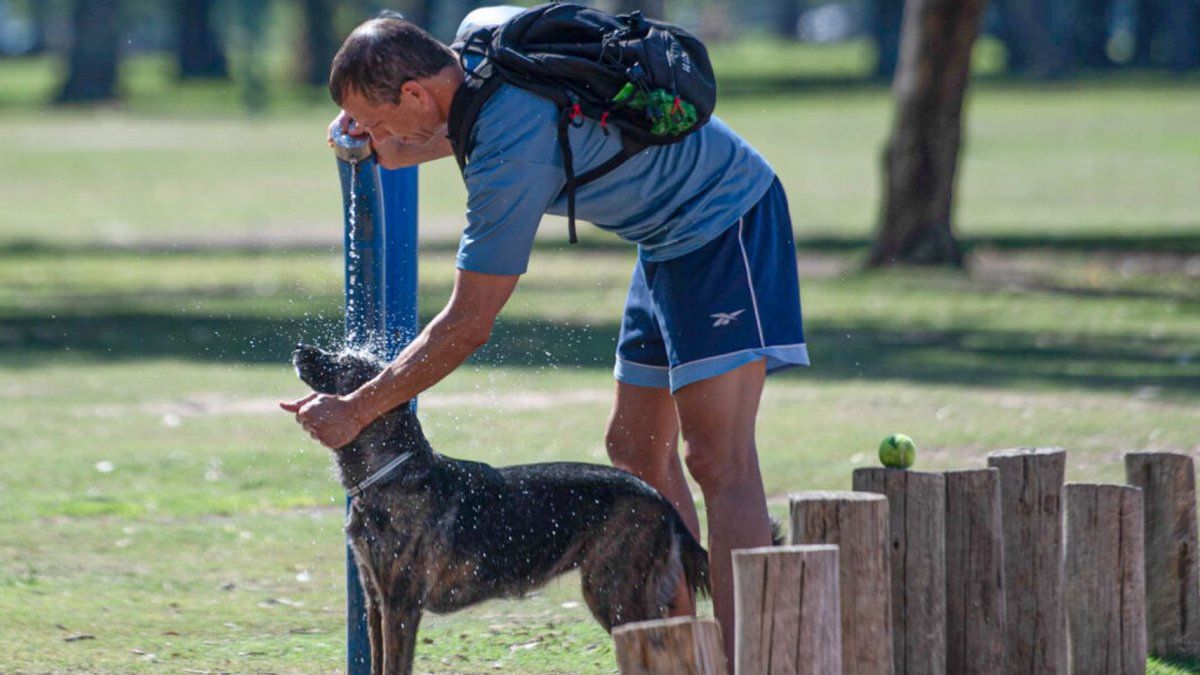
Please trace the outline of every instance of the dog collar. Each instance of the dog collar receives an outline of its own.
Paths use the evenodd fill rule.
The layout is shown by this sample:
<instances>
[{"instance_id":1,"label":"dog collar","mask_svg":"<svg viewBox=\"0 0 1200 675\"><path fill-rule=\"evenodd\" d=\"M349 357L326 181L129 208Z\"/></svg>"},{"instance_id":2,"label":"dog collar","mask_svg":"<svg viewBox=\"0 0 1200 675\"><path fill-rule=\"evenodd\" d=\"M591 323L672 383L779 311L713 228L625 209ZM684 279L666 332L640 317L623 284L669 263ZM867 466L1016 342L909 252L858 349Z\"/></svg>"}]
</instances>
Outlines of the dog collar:
<instances>
[{"instance_id":1,"label":"dog collar","mask_svg":"<svg viewBox=\"0 0 1200 675\"><path fill-rule=\"evenodd\" d=\"M392 472L406 461L412 456L413 452L409 451L402 454L393 459L362 482L348 490L347 494L352 498L356 498L365 490L376 483L388 477Z\"/></svg>"}]
</instances>

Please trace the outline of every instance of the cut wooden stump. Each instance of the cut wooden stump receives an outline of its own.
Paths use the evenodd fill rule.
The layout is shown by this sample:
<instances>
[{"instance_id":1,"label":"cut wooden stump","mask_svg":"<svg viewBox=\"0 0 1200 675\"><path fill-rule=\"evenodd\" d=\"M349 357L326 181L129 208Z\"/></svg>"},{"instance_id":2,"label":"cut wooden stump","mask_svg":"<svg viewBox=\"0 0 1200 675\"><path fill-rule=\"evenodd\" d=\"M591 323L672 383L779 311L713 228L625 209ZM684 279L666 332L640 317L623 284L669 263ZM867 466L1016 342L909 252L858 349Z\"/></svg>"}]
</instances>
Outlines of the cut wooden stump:
<instances>
[{"instance_id":1,"label":"cut wooden stump","mask_svg":"<svg viewBox=\"0 0 1200 675\"><path fill-rule=\"evenodd\" d=\"M999 470L988 469L945 472L946 625L947 629L946 672L958 675L992 675L1005 672L1005 625L1003 544Z\"/></svg>"},{"instance_id":2,"label":"cut wooden stump","mask_svg":"<svg viewBox=\"0 0 1200 675\"><path fill-rule=\"evenodd\" d=\"M733 554L737 627L735 664L737 675L835 675L842 672L840 605L838 585L838 547L827 545L769 547L735 550Z\"/></svg>"},{"instance_id":3,"label":"cut wooden stump","mask_svg":"<svg viewBox=\"0 0 1200 675\"><path fill-rule=\"evenodd\" d=\"M886 498L881 495L857 492L803 492L790 495L791 544L836 544L839 548L839 571L842 647L842 666L847 675L886 675L893 672L890 596L890 560L888 554L888 510Z\"/></svg>"},{"instance_id":4,"label":"cut wooden stump","mask_svg":"<svg viewBox=\"0 0 1200 675\"><path fill-rule=\"evenodd\" d=\"M699 620L693 617L679 617L626 624L614 628L612 632L619 670L622 675L724 675L728 672L719 625L714 620Z\"/></svg>"},{"instance_id":5,"label":"cut wooden stump","mask_svg":"<svg viewBox=\"0 0 1200 675\"><path fill-rule=\"evenodd\" d=\"M1159 452L1137 452L1125 454L1127 483L1142 489L1144 520L1147 629L1149 651L1156 656L1200 657L1200 572L1198 568L1197 509L1195 470L1192 458L1187 455Z\"/></svg>"},{"instance_id":6,"label":"cut wooden stump","mask_svg":"<svg viewBox=\"0 0 1200 675\"><path fill-rule=\"evenodd\" d=\"M993 452L988 455L988 465L1000 471L1003 538L1007 674L1026 675L1030 674L1067 675L1067 648L1066 615L1063 603L1063 489L1066 452L1057 448L1018 448Z\"/></svg>"},{"instance_id":7,"label":"cut wooden stump","mask_svg":"<svg viewBox=\"0 0 1200 675\"><path fill-rule=\"evenodd\" d=\"M1067 510L1066 589L1071 672L1092 675L1132 675L1145 673L1147 652L1145 613L1145 581L1143 563L1143 515L1141 490L1134 487L1117 485L1067 484L1066 489Z\"/></svg>"},{"instance_id":8,"label":"cut wooden stump","mask_svg":"<svg viewBox=\"0 0 1200 675\"><path fill-rule=\"evenodd\" d=\"M897 675L940 675L946 672L945 482L942 474L883 468L860 468L853 472L854 490L886 495L889 505L889 522L893 648L894 669Z\"/></svg>"}]
</instances>

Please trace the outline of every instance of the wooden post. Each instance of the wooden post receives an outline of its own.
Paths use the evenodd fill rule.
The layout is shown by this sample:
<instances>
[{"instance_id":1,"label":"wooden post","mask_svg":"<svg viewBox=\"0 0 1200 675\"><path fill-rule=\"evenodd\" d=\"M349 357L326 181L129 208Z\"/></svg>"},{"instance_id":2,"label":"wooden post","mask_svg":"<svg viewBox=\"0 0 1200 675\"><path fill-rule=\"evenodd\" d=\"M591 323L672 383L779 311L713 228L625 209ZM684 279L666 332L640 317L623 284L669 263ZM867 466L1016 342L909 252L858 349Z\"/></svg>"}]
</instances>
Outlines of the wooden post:
<instances>
[{"instance_id":1,"label":"wooden post","mask_svg":"<svg viewBox=\"0 0 1200 675\"><path fill-rule=\"evenodd\" d=\"M737 625L735 671L739 675L835 675L842 672L841 631L838 580L838 547L828 545L771 547L735 550L733 555Z\"/></svg>"},{"instance_id":2,"label":"wooden post","mask_svg":"<svg viewBox=\"0 0 1200 675\"><path fill-rule=\"evenodd\" d=\"M883 468L860 468L853 472L853 486L856 491L884 494L888 499L891 564L891 594L894 662L896 675L942 674L946 672L945 482L942 474Z\"/></svg>"},{"instance_id":3,"label":"wooden post","mask_svg":"<svg viewBox=\"0 0 1200 675\"><path fill-rule=\"evenodd\" d=\"M1066 615L1063 603L1063 486L1066 452L1057 448L1017 448L992 452L988 456L988 464L1000 471L1004 566L1007 674L1026 675L1033 672L1051 675L1067 675Z\"/></svg>"},{"instance_id":4,"label":"wooden post","mask_svg":"<svg viewBox=\"0 0 1200 675\"><path fill-rule=\"evenodd\" d=\"M886 498L875 494L848 492L804 492L790 495L791 539L792 544L836 544L839 548L839 571L842 647L842 664L846 675L887 675L893 672L890 596L890 567L888 552L888 511Z\"/></svg>"},{"instance_id":5,"label":"wooden post","mask_svg":"<svg viewBox=\"0 0 1200 675\"><path fill-rule=\"evenodd\" d=\"M990 469L945 472L946 582L947 672L965 675L991 675L1005 672L1005 625L1003 545L999 471Z\"/></svg>"},{"instance_id":6,"label":"wooden post","mask_svg":"<svg viewBox=\"0 0 1200 675\"><path fill-rule=\"evenodd\" d=\"M719 625L714 620L699 620L694 617L677 617L666 619L625 624L614 628L612 632L619 670L622 675L724 675L728 672Z\"/></svg>"},{"instance_id":7,"label":"wooden post","mask_svg":"<svg viewBox=\"0 0 1200 675\"><path fill-rule=\"evenodd\" d=\"M1143 559L1143 513L1141 492L1139 488L1117 485L1067 484L1066 489L1067 508L1066 589L1071 671L1091 675L1128 675L1145 673L1147 652L1145 613L1145 583Z\"/></svg>"},{"instance_id":8,"label":"wooden post","mask_svg":"<svg viewBox=\"0 0 1200 675\"><path fill-rule=\"evenodd\" d=\"M1145 562L1148 642L1150 653L1159 656L1200 656L1200 573L1198 569L1197 502L1194 462L1189 455L1155 452L1138 452L1125 454L1126 475L1128 484L1141 488L1144 508Z\"/></svg>"}]
</instances>

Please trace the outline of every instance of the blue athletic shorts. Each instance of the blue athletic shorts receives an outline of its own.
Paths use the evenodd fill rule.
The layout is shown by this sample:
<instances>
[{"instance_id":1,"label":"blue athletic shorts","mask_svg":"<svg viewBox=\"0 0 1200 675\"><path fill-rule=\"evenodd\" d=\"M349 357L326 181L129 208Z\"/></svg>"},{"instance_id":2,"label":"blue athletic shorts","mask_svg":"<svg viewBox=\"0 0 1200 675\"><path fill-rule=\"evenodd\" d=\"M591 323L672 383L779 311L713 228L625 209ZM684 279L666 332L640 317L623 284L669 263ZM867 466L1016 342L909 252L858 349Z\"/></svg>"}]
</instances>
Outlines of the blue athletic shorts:
<instances>
[{"instance_id":1,"label":"blue athletic shorts","mask_svg":"<svg viewBox=\"0 0 1200 675\"><path fill-rule=\"evenodd\" d=\"M693 252L660 263L638 260L633 273L618 343L615 376L618 381L634 385L668 388L673 392L686 385L710 378L764 358L768 372L809 363L803 331L794 243L785 194L777 177L766 193L739 221L713 240Z\"/></svg>"}]
</instances>

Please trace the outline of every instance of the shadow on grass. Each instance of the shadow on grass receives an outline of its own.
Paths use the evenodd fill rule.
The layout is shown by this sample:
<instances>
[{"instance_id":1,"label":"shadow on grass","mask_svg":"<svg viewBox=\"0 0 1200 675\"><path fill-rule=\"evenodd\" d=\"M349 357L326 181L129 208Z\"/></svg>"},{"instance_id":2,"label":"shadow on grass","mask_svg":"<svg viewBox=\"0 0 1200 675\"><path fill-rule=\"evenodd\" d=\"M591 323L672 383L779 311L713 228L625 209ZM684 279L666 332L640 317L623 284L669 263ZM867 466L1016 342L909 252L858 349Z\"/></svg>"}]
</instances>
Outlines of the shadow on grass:
<instances>
[{"instance_id":1,"label":"shadow on grass","mask_svg":"<svg viewBox=\"0 0 1200 675\"><path fill-rule=\"evenodd\" d=\"M127 255L132 252L147 254L227 255L232 253L251 255L268 253L274 255L309 253L339 254L341 241L338 236L293 241L237 241L230 243L183 239L168 241L149 241L117 244L100 242L57 243L31 239L0 240L0 257L84 255L88 256ZM991 249L1008 252L1033 251L1082 253L1167 253L1181 255L1200 254L1200 221L1189 228L1195 232L1136 234L1048 234L1042 235L1008 234L958 237L960 245L968 252L977 249ZM865 236L807 236L797 232L796 246L799 251L813 253L866 253L874 240ZM619 252L632 255L631 244L612 238L592 238L581 232L581 241L575 245L555 240L537 240L535 250L568 251L576 254L587 252ZM420 242L421 252L452 253L458 250L458 239L454 237Z\"/></svg>"},{"instance_id":2,"label":"shadow on grass","mask_svg":"<svg viewBox=\"0 0 1200 675\"><path fill-rule=\"evenodd\" d=\"M785 376L835 381L889 379L967 386L1023 387L1039 386L1136 391L1153 388L1167 395L1197 395L1200 389L1200 355L1188 354L1179 347L1139 335L1093 336L1047 332L943 330L931 331L904 330L894 326L824 323L807 334L814 366ZM145 312L126 312L77 317L32 317L0 318L0 366L15 369L83 359L98 363L163 358L200 362L275 364L285 368L297 339L331 346L340 339L340 319L243 316L212 317ZM576 324L538 319L500 319L490 342L472 358L477 364L532 369L557 368L611 370L619 323Z\"/></svg>"}]
</instances>

